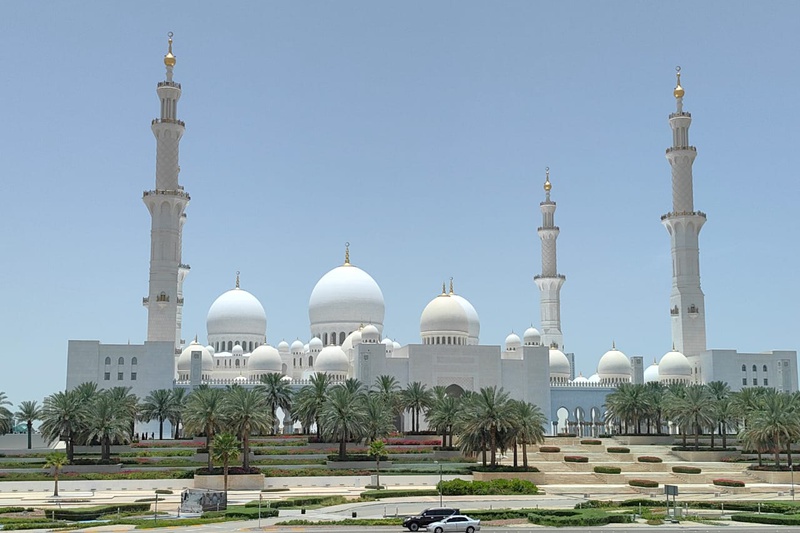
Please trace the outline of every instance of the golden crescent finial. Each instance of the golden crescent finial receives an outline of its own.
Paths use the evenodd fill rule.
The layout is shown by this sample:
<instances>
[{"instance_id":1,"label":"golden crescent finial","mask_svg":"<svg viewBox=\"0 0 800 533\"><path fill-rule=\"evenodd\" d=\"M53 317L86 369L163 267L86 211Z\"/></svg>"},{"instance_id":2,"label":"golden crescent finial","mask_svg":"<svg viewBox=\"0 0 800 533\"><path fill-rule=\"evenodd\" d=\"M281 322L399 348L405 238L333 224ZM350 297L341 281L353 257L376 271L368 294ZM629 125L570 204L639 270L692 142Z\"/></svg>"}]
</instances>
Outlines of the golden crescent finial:
<instances>
[{"instance_id":1,"label":"golden crescent finial","mask_svg":"<svg viewBox=\"0 0 800 533\"><path fill-rule=\"evenodd\" d=\"M240 288L240 271L237 271L236 274L235 288Z\"/></svg>"},{"instance_id":2,"label":"golden crescent finial","mask_svg":"<svg viewBox=\"0 0 800 533\"><path fill-rule=\"evenodd\" d=\"M684 96L685 92L681 85L680 81L681 73L681 66L675 66L677 82L673 93L675 98L681 98Z\"/></svg>"},{"instance_id":3,"label":"golden crescent finial","mask_svg":"<svg viewBox=\"0 0 800 533\"><path fill-rule=\"evenodd\" d=\"M172 47L173 41L172 36L173 38L173 32L169 31L168 34L168 52L164 58L164 64L168 67L174 67L176 63L176 59L173 54Z\"/></svg>"},{"instance_id":4,"label":"golden crescent finial","mask_svg":"<svg viewBox=\"0 0 800 533\"><path fill-rule=\"evenodd\" d=\"M551 183L549 179L549 167L545 167L546 175L546 180L544 185L544 189L547 193L548 192L550 191L552 187Z\"/></svg>"},{"instance_id":5,"label":"golden crescent finial","mask_svg":"<svg viewBox=\"0 0 800 533\"><path fill-rule=\"evenodd\" d=\"M350 243L348 242L345 243L346 248L345 255L345 265L350 265L350 261L349 250Z\"/></svg>"}]
</instances>

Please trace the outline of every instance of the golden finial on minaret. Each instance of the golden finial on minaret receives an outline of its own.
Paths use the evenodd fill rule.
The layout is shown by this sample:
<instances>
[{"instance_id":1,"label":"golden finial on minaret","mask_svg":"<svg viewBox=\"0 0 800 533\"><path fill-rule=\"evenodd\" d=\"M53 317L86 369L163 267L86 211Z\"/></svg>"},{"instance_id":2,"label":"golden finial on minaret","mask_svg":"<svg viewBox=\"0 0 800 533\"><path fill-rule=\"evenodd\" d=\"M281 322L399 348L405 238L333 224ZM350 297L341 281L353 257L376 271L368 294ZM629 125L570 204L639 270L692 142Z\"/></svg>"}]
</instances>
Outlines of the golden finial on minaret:
<instances>
[{"instance_id":1,"label":"golden finial on minaret","mask_svg":"<svg viewBox=\"0 0 800 533\"><path fill-rule=\"evenodd\" d=\"M235 288L240 288L240 272L238 271L237 270L236 275Z\"/></svg>"},{"instance_id":2,"label":"golden finial on minaret","mask_svg":"<svg viewBox=\"0 0 800 533\"><path fill-rule=\"evenodd\" d=\"M549 179L549 167L545 167L546 173L546 180L544 186L544 190L549 193L552 187L551 183Z\"/></svg>"},{"instance_id":3,"label":"golden finial on minaret","mask_svg":"<svg viewBox=\"0 0 800 533\"><path fill-rule=\"evenodd\" d=\"M453 277L450 277L450 281L449 292L451 295L454 294Z\"/></svg>"},{"instance_id":4,"label":"golden finial on minaret","mask_svg":"<svg viewBox=\"0 0 800 533\"><path fill-rule=\"evenodd\" d=\"M350 265L349 247L350 243L348 242L345 243L346 247L345 256L345 260L344 265Z\"/></svg>"},{"instance_id":5,"label":"golden finial on minaret","mask_svg":"<svg viewBox=\"0 0 800 533\"><path fill-rule=\"evenodd\" d=\"M173 32L168 32L168 52L164 58L164 64L168 67L174 67L176 63L176 58L173 54L172 50L173 36Z\"/></svg>"},{"instance_id":6,"label":"golden finial on minaret","mask_svg":"<svg viewBox=\"0 0 800 533\"><path fill-rule=\"evenodd\" d=\"M681 67L677 65L675 69L676 71L677 83L673 93L676 99L684 97L685 92L680 83L681 71Z\"/></svg>"}]
</instances>

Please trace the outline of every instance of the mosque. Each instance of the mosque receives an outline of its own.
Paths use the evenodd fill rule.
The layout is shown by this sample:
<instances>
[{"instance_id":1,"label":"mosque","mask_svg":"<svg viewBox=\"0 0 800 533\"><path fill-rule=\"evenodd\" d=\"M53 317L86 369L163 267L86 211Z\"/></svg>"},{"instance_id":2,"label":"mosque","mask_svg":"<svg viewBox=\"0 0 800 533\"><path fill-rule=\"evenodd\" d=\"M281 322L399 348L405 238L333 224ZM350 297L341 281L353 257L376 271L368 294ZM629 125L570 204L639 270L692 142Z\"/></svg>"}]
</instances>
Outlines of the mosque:
<instances>
[{"instance_id":1,"label":"mosque","mask_svg":"<svg viewBox=\"0 0 800 533\"><path fill-rule=\"evenodd\" d=\"M697 154L688 137L692 116L684 110L679 68L674 93L677 110L668 116L674 138L666 153L672 171L673 209L660 218L671 239L672 287L669 304L673 348L645 369L643 356L628 357L614 346L602 356L591 376L576 375L573 354L565 354L560 314L560 291L567 278L558 272L556 242L560 229L555 224L556 203L551 199L552 186L548 168L544 184L544 200L539 204L543 223L538 229L542 254L541 273L533 278L540 291L541 331L531 327L522 336L508 334L503 346L480 344L480 316L468 300L455 292L452 281L421 310L419 343L404 345L383 336L385 305L381 287L368 273L351 263L348 243L342 264L331 269L315 284L309 299L310 336L307 341L281 342L274 348L266 342L267 316L259 300L240 286L238 273L234 287L214 300L207 314L207 339L182 346L181 331L184 280L190 269L182 257L182 233L190 197L179 182L179 146L185 127L177 112L182 86L172 79L176 63L170 35L168 52L165 57L166 79L157 84L161 115L150 124L157 143L155 188L142 194L152 220L149 294L142 301L148 312L147 341L142 344L102 344L98 341L70 340L68 348L67 389L91 380L101 387L129 386L140 398L159 388L233 385L255 386L265 374L278 373L294 387L302 387L314 373L327 373L336 381L354 377L369 385L380 375L393 375L402 388L413 382L445 387L452 396L489 386L503 387L513 398L537 404L550 419L549 431L595 435L604 431L604 397L622 382L705 383L721 379L735 390L752 386L768 386L791 392L798 391L796 351L750 353L706 349L704 296L700 286L698 236L707 216L693 206L692 164Z\"/></svg>"}]
</instances>

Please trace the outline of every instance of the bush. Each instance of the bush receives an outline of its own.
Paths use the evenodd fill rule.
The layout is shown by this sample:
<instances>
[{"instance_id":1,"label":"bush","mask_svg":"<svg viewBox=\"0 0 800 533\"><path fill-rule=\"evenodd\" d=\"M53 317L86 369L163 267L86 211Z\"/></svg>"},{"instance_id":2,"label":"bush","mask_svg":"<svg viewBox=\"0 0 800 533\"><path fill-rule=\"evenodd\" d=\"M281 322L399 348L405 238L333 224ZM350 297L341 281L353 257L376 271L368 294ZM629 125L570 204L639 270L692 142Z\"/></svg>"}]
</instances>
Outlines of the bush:
<instances>
[{"instance_id":1,"label":"bush","mask_svg":"<svg viewBox=\"0 0 800 533\"><path fill-rule=\"evenodd\" d=\"M449 481L444 481L437 484L437 488L441 487L441 493L448 496L461 495L491 495L534 494L538 494L538 487L530 481L518 479L497 479L486 481L467 481L460 479L456 479Z\"/></svg>"},{"instance_id":2,"label":"bush","mask_svg":"<svg viewBox=\"0 0 800 533\"><path fill-rule=\"evenodd\" d=\"M238 466L236 467L229 467L228 472L229 475L261 474L262 473L260 469L252 467L246 469ZM224 475L223 467L215 467L210 471L206 468L199 468L195 470L195 475Z\"/></svg>"},{"instance_id":3,"label":"bush","mask_svg":"<svg viewBox=\"0 0 800 533\"><path fill-rule=\"evenodd\" d=\"M632 515L626 514L610 514L597 509L577 510L558 509L556 510L536 510L528 514L529 522L540 525L554 527L577 526L598 526L613 523L624 523L632 521Z\"/></svg>"},{"instance_id":4,"label":"bush","mask_svg":"<svg viewBox=\"0 0 800 533\"><path fill-rule=\"evenodd\" d=\"M326 506L339 505L349 501L342 496L300 496L274 501L270 501L269 506L274 509L287 508L299 508L313 506ZM249 508L256 508L260 505L258 500L247 502L244 507ZM262 501L261 505L263 510L265 505Z\"/></svg>"},{"instance_id":5,"label":"bush","mask_svg":"<svg viewBox=\"0 0 800 533\"><path fill-rule=\"evenodd\" d=\"M84 508L56 509L48 509L47 512L51 519L76 521L95 520L104 515L111 514L115 515L119 512L146 512L150 510L150 503L117 503L119 504L88 507Z\"/></svg>"},{"instance_id":6,"label":"bush","mask_svg":"<svg viewBox=\"0 0 800 533\"><path fill-rule=\"evenodd\" d=\"M762 514L750 513L736 513L731 516L731 521L782 525L800 525L800 516L792 515L772 514L760 513Z\"/></svg>"},{"instance_id":7,"label":"bush","mask_svg":"<svg viewBox=\"0 0 800 533\"><path fill-rule=\"evenodd\" d=\"M676 473L691 474L699 474L703 471L701 468L689 466L672 466L672 472Z\"/></svg>"},{"instance_id":8,"label":"bush","mask_svg":"<svg viewBox=\"0 0 800 533\"><path fill-rule=\"evenodd\" d=\"M734 487L745 487L745 482L737 480L723 479L714 479L713 484L717 486Z\"/></svg>"},{"instance_id":9,"label":"bush","mask_svg":"<svg viewBox=\"0 0 800 533\"><path fill-rule=\"evenodd\" d=\"M157 494L173 494L173 491L169 489L156 489L155 492Z\"/></svg>"},{"instance_id":10,"label":"bush","mask_svg":"<svg viewBox=\"0 0 800 533\"><path fill-rule=\"evenodd\" d=\"M520 466L516 467L507 465L485 466L479 465L474 466L470 466L469 470L473 472L540 472L539 468L532 466L527 467Z\"/></svg>"},{"instance_id":11,"label":"bush","mask_svg":"<svg viewBox=\"0 0 800 533\"><path fill-rule=\"evenodd\" d=\"M327 456L328 461L340 462L338 461L353 462L368 461L375 462L375 457L364 454L346 454L345 459L340 459L339 454L331 454Z\"/></svg>"},{"instance_id":12,"label":"bush","mask_svg":"<svg viewBox=\"0 0 800 533\"><path fill-rule=\"evenodd\" d=\"M604 474L621 474L621 468L612 466L594 466L594 472Z\"/></svg>"},{"instance_id":13,"label":"bush","mask_svg":"<svg viewBox=\"0 0 800 533\"><path fill-rule=\"evenodd\" d=\"M539 452L546 453L557 453L561 451L560 447L554 446L540 446L539 448Z\"/></svg>"},{"instance_id":14,"label":"bush","mask_svg":"<svg viewBox=\"0 0 800 533\"><path fill-rule=\"evenodd\" d=\"M637 487L652 488L657 488L659 484L655 481L643 479L632 479L627 482L631 486Z\"/></svg>"},{"instance_id":15,"label":"bush","mask_svg":"<svg viewBox=\"0 0 800 533\"><path fill-rule=\"evenodd\" d=\"M638 462L645 463L662 463L663 461L660 457L648 456L639 456L637 459Z\"/></svg>"},{"instance_id":16,"label":"bush","mask_svg":"<svg viewBox=\"0 0 800 533\"><path fill-rule=\"evenodd\" d=\"M11 513L17 513L25 511L25 508L21 507L0 507L0 514Z\"/></svg>"},{"instance_id":17,"label":"bush","mask_svg":"<svg viewBox=\"0 0 800 533\"><path fill-rule=\"evenodd\" d=\"M588 457L584 456L564 456L564 462L581 463L588 463Z\"/></svg>"},{"instance_id":18,"label":"bush","mask_svg":"<svg viewBox=\"0 0 800 533\"><path fill-rule=\"evenodd\" d=\"M364 499L377 499L399 497L435 496L439 494L438 489L385 489L383 490L371 490L365 491L360 494L360 497Z\"/></svg>"},{"instance_id":19,"label":"bush","mask_svg":"<svg viewBox=\"0 0 800 533\"><path fill-rule=\"evenodd\" d=\"M599 445L603 443L599 440L595 439L584 439L580 441L580 444L585 445Z\"/></svg>"},{"instance_id":20,"label":"bush","mask_svg":"<svg viewBox=\"0 0 800 533\"><path fill-rule=\"evenodd\" d=\"M120 463L119 458L113 458L109 460L86 458L74 458L70 464L75 465L97 466L98 465L115 465Z\"/></svg>"},{"instance_id":21,"label":"bush","mask_svg":"<svg viewBox=\"0 0 800 533\"><path fill-rule=\"evenodd\" d=\"M606 452L609 453L630 453L630 449L626 447L607 447Z\"/></svg>"}]
</instances>

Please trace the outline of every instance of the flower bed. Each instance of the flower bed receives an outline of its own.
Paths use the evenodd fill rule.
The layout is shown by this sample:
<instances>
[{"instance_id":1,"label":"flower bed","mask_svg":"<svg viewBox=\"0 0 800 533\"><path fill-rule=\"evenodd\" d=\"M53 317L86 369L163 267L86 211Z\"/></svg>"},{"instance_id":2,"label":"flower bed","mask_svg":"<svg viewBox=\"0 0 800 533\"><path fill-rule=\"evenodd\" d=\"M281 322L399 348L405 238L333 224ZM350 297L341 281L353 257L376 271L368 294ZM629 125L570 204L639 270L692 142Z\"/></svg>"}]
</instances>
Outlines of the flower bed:
<instances>
[{"instance_id":1,"label":"flower bed","mask_svg":"<svg viewBox=\"0 0 800 533\"><path fill-rule=\"evenodd\" d=\"M382 441L387 445L419 446L441 446L441 439L427 439L421 440L417 439L395 438L387 438Z\"/></svg>"},{"instance_id":2,"label":"flower bed","mask_svg":"<svg viewBox=\"0 0 800 533\"><path fill-rule=\"evenodd\" d=\"M657 481L642 479L632 479L628 481L628 485L635 487L653 488L657 488L659 484Z\"/></svg>"},{"instance_id":3,"label":"flower bed","mask_svg":"<svg viewBox=\"0 0 800 533\"><path fill-rule=\"evenodd\" d=\"M588 457L584 456L564 456L564 462L581 463L588 463Z\"/></svg>"},{"instance_id":4,"label":"flower bed","mask_svg":"<svg viewBox=\"0 0 800 533\"><path fill-rule=\"evenodd\" d=\"M745 482L737 480L725 479L714 479L712 483L716 486L733 487L745 487Z\"/></svg>"},{"instance_id":5,"label":"flower bed","mask_svg":"<svg viewBox=\"0 0 800 533\"><path fill-rule=\"evenodd\" d=\"M637 459L638 462L645 463L662 463L663 461L660 457L650 456L639 456Z\"/></svg>"},{"instance_id":6,"label":"flower bed","mask_svg":"<svg viewBox=\"0 0 800 533\"><path fill-rule=\"evenodd\" d=\"M689 466L672 466L672 472L676 473L689 474L699 474L703 471L701 468Z\"/></svg>"},{"instance_id":7,"label":"flower bed","mask_svg":"<svg viewBox=\"0 0 800 533\"><path fill-rule=\"evenodd\" d=\"M557 453L561 451L560 447L554 446L540 446L538 451L544 453Z\"/></svg>"},{"instance_id":8,"label":"flower bed","mask_svg":"<svg viewBox=\"0 0 800 533\"><path fill-rule=\"evenodd\" d=\"M630 453L630 449L626 447L615 447L611 446L613 447L607 447L606 450L607 453Z\"/></svg>"},{"instance_id":9,"label":"flower bed","mask_svg":"<svg viewBox=\"0 0 800 533\"><path fill-rule=\"evenodd\" d=\"M595 473L606 474L621 474L621 468L612 466L595 466L593 470Z\"/></svg>"},{"instance_id":10,"label":"flower bed","mask_svg":"<svg viewBox=\"0 0 800 533\"><path fill-rule=\"evenodd\" d=\"M603 443L599 440L595 439L584 439L580 441L580 444L585 445L599 445Z\"/></svg>"},{"instance_id":11,"label":"flower bed","mask_svg":"<svg viewBox=\"0 0 800 533\"><path fill-rule=\"evenodd\" d=\"M173 448L178 447L195 448L205 446L205 440L176 440L174 441L145 441L135 442L131 444L131 448Z\"/></svg>"}]
</instances>

